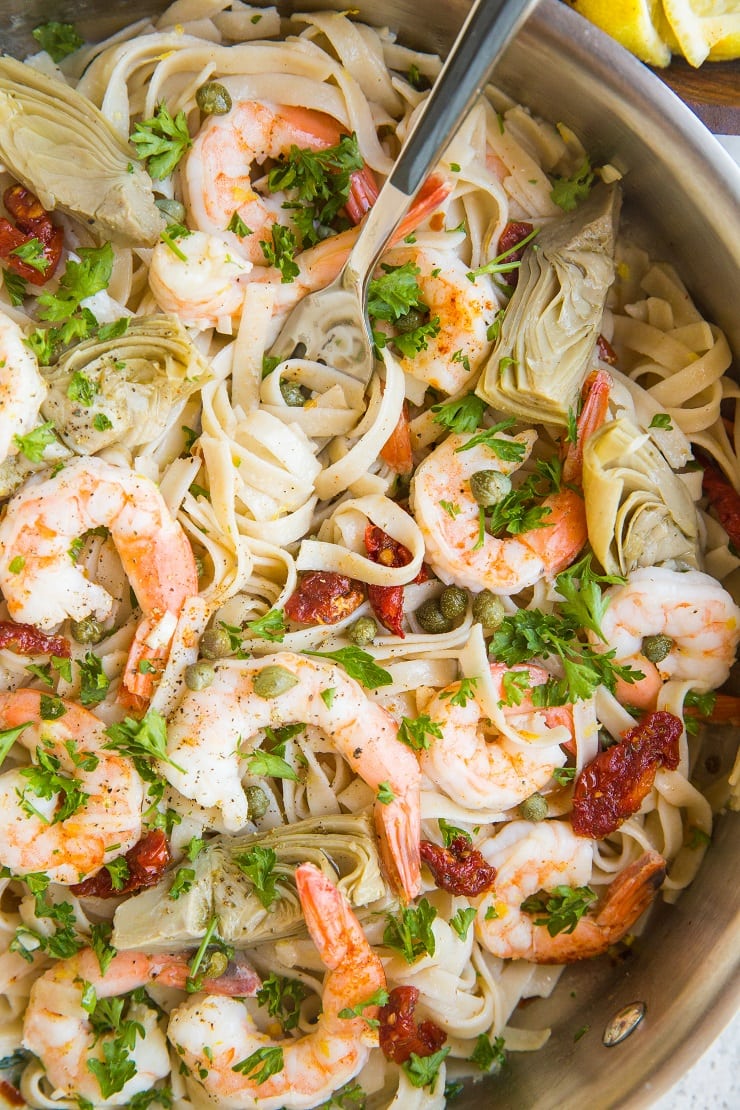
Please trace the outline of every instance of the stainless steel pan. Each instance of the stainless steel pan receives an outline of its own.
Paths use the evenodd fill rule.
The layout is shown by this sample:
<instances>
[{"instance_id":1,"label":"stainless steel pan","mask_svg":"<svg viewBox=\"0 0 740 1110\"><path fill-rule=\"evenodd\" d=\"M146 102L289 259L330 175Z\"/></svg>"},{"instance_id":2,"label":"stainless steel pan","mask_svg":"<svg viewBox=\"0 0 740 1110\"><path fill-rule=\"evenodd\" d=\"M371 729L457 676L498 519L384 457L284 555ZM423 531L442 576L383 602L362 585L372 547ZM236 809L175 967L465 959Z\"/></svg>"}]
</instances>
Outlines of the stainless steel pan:
<instances>
[{"instance_id":1,"label":"stainless steel pan","mask_svg":"<svg viewBox=\"0 0 740 1110\"><path fill-rule=\"evenodd\" d=\"M735 864L740 846L740 819L722 816L698 878L675 906L659 906L646 935L627 962L612 967L605 959L569 969L552 999L524 1008L518 1023L553 1026L553 1036L537 1054L513 1054L502 1074L466 1091L454 1104L462 1110L487 1104L502 1110L530 1110L648 1106L694 1062L736 1010L740 996L739 976L740 893ZM737 313L737 277L740 248L740 174L729 157L690 112L647 69L556 0L544 0L499 64L496 82L541 115L573 127L596 158L607 158L625 172L626 217L644 222L679 269L702 309L726 331L737 355L740 351L740 319ZM20 55L35 48L29 29L48 19L75 21L83 32L97 38L128 22L166 6L153 0L0 0L0 41L6 50ZM361 16L376 25L389 24L410 44L444 53L465 15L468 0L372 0L354 0ZM635 1001L647 1004L646 1015L635 1032L616 1047L603 1047L602 1034L617 1011ZM345 6L344 0L310 3L278 3L282 11ZM732 737L717 738L726 761ZM576 1041L575 1034L586 1025L589 1030Z\"/></svg>"}]
</instances>

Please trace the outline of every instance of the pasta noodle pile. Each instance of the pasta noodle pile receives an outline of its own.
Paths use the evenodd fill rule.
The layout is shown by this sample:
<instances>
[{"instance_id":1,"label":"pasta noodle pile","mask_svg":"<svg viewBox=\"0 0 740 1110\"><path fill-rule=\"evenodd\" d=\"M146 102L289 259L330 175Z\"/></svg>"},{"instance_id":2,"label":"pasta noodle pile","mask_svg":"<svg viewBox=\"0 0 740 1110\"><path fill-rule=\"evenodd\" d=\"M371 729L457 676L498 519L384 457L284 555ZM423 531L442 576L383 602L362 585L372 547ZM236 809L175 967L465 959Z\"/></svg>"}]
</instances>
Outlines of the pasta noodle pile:
<instances>
[{"instance_id":1,"label":"pasta noodle pile","mask_svg":"<svg viewBox=\"0 0 740 1110\"><path fill-rule=\"evenodd\" d=\"M132 24L102 43L84 44L70 25L47 25L26 64L0 59L1 265L0 388L0 784L0 1069L30 1107L285 1107L381 1105L442 1108L462 1078L496 1072L509 1052L538 1050L550 1034L517 1024L519 1002L551 993L565 964L629 944L658 888L671 901L693 880L711 838L713 814L737 798L737 771L724 764L707 780L699 722L736 719L735 700L713 693L729 676L740 632L737 604L740 411L725 335L702 316L676 271L619 230L620 175L609 163L597 167L569 128L540 120L493 86L476 105L404 219L369 287L376 370L367 384L343 360L273 359L270 350L290 307L338 273L441 63L335 11L292 16L233 0L177 0L161 17Z\"/></svg>"}]
</instances>

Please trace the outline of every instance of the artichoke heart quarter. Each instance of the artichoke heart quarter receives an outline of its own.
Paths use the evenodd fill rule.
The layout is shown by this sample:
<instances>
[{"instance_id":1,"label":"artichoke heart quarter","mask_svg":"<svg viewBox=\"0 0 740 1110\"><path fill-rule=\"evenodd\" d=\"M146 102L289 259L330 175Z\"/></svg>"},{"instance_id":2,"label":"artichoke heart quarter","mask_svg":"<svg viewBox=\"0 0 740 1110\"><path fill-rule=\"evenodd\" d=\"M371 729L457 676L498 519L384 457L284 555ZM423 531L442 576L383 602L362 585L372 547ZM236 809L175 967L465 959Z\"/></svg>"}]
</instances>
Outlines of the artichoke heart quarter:
<instances>
[{"instance_id":1,"label":"artichoke heart quarter","mask_svg":"<svg viewBox=\"0 0 740 1110\"><path fill-rule=\"evenodd\" d=\"M118 949L172 950L202 939L212 915L218 915L220 938L242 948L303 933L305 925L294 878L296 866L308 861L320 868L357 908L387 898L388 892L382 877L371 811L311 818L254 835L217 836L210 840L191 866L195 874L187 891L171 898L175 872L171 872L156 885L123 902L115 911L113 942ZM256 848L274 852L275 897L266 906L244 866Z\"/></svg>"},{"instance_id":2,"label":"artichoke heart quarter","mask_svg":"<svg viewBox=\"0 0 740 1110\"><path fill-rule=\"evenodd\" d=\"M46 210L58 209L80 220L99 236L127 246L153 245L158 239L165 222L155 204L151 178L137 160L134 150L115 130L97 107L61 80L51 78L6 55L0 58L0 159L14 176L36 195Z\"/></svg>"},{"instance_id":3,"label":"artichoke heart quarter","mask_svg":"<svg viewBox=\"0 0 740 1110\"><path fill-rule=\"evenodd\" d=\"M129 449L156 439L171 422L174 408L213 377L210 369L177 319L166 315L130 317L125 334L104 340L92 337L67 350L53 367L42 369L49 388L41 409L44 419L52 421L63 442L79 455L93 454L113 444ZM94 392L88 404L70 398L70 387L75 375L83 373Z\"/></svg>"},{"instance_id":4,"label":"artichoke heart quarter","mask_svg":"<svg viewBox=\"0 0 740 1110\"><path fill-rule=\"evenodd\" d=\"M518 283L504 314L501 331L476 391L492 407L525 422L567 424L569 411L576 411L580 390L592 366L607 293L614 277L614 248L621 198L618 187L598 185L576 211L542 229L536 240L525 250L520 267Z\"/></svg>"},{"instance_id":5,"label":"artichoke heart quarter","mask_svg":"<svg viewBox=\"0 0 740 1110\"><path fill-rule=\"evenodd\" d=\"M583 482L589 542L606 573L626 575L640 567L662 565L675 561L695 568L699 568L698 525L696 508L685 483L673 471L648 434L642 432L627 419L620 419L606 424L585 441L583 463Z\"/></svg>"}]
</instances>

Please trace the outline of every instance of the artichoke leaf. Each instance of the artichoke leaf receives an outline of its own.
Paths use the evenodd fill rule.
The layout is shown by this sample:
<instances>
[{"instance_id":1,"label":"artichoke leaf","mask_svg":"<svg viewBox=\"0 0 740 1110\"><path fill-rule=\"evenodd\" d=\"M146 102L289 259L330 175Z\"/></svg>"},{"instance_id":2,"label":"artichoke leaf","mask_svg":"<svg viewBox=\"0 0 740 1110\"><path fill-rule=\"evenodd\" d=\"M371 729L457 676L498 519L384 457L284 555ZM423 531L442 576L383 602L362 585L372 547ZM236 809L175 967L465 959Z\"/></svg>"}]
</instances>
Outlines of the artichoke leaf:
<instances>
[{"instance_id":1,"label":"artichoke leaf","mask_svg":"<svg viewBox=\"0 0 740 1110\"><path fill-rule=\"evenodd\" d=\"M542 229L537 239L525 250L521 263L518 283L504 314L501 330L476 391L489 405L524 422L567 425L569 412L576 411L581 387L592 366L608 289L614 280L614 250L621 195L616 186L598 186L574 212Z\"/></svg>"},{"instance_id":2,"label":"artichoke leaf","mask_svg":"<svg viewBox=\"0 0 740 1110\"><path fill-rule=\"evenodd\" d=\"M138 161L133 147L114 129L97 107L70 86L6 55L0 59L0 159L11 173L38 197L45 210L59 209L78 219L99 236L129 246L152 245L157 242L165 222L155 204L151 178Z\"/></svg>"},{"instance_id":3,"label":"artichoke leaf","mask_svg":"<svg viewBox=\"0 0 740 1110\"><path fill-rule=\"evenodd\" d=\"M626 575L638 567L676 562L699 568L699 534L696 507L684 482L676 475L651 438L625 417L605 424L585 441L583 457L583 483L589 542L606 573Z\"/></svg>"},{"instance_id":4,"label":"artichoke leaf","mask_svg":"<svg viewBox=\"0 0 740 1110\"><path fill-rule=\"evenodd\" d=\"M331 815L308 819L259 834L213 837L206 845L192 865L195 875L190 888L175 900L168 895L176 872L170 872L156 885L122 903L115 912L113 942L118 949L168 950L192 945L202 938L214 913L219 916L219 934L223 940L242 948L306 932L294 878L295 868L308 860L321 869L343 892L354 907L363 907L389 897L381 870L371 811L354 814ZM263 905L252 881L236 860L258 847L275 851L274 876L276 896L269 906Z\"/></svg>"},{"instance_id":5,"label":"artichoke leaf","mask_svg":"<svg viewBox=\"0 0 740 1110\"><path fill-rule=\"evenodd\" d=\"M94 454L113 444L132 450L137 446L155 441L170 423L173 408L212 378L209 366L196 349L187 332L176 318L165 315L130 317L125 334L105 340L90 338L68 349L53 367L42 369L49 390L41 408L44 418L53 422L59 436L76 454L83 455ZM80 373L87 380L92 397L83 405L70 385Z\"/></svg>"}]
</instances>

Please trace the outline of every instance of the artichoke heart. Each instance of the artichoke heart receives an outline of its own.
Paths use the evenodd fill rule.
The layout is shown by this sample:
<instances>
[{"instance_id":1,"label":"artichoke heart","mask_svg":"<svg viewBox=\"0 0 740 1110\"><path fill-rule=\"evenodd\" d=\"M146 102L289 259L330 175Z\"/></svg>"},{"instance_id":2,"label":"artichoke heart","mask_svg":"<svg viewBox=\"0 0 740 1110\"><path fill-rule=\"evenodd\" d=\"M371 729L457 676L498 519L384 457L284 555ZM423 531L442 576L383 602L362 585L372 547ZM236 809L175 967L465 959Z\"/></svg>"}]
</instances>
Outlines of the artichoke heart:
<instances>
[{"instance_id":1,"label":"artichoke heart","mask_svg":"<svg viewBox=\"0 0 740 1110\"><path fill-rule=\"evenodd\" d=\"M576 411L581 387L592 366L594 350L601 324L607 291L614 278L614 248L621 196L616 186L598 186L574 212L544 228L523 255L518 282L504 315L500 334L475 392L494 408L525 422L567 424L569 411Z\"/></svg>"},{"instance_id":2,"label":"artichoke heart","mask_svg":"<svg viewBox=\"0 0 740 1110\"><path fill-rule=\"evenodd\" d=\"M168 950L193 944L203 937L211 917L218 914L220 938L241 948L302 933L306 930L294 879L295 867L308 860L316 865L333 881L355 907L363 907L389 895L380 871L379 857L370 811L312 818L255 835L217 836L210 840L192 865L194 876L190 888L175 899L169 896L175 873L171 872L155 886L123 902L115 912L113 942L118 949ZM275 881L275 899L265 907L251 878L240 864L254 857L255 848L274 851L276 857L271 873Z\"/></svg>"},{"instance_id":3,"label":"artichoke heart","mask_svg":"<svg viewBox=\"0 0 740 1110\"><path fill-rule=\"evenodd\" d=\"M115 130L96 106L62 81L47 76L28 65L4 55L0 59L0 159L14 176L36 195L46 210L60 209L83 222L97 234L126 246L153 245L159 238L165 222L155 204L151 178L137 160L135 151Z\"/></svg>"},{"instance_id":4,"label":"artichoke heart","mask_svg":"<svg viewBox=\"0 0 740 1110\"><path fill-rule=\"evenodd\" d=\"M624 418L605 424L585 441L583 461L583 484L589 541L599 561L607 573L626 575L640 567L660 565L675 561L699 568L699 542L697 512L686 485L674 472L651 439L628 420Z\"/></svg>"},{"instance_id":5,"label":"artichoke heart","mask_svg":"<svg viewBox=\"0 0 740 1110\"><path fill-rule=\"evenodd\" d=\"M155 440L171 421L173 407L197 390L211 378L211 371L194 346L188 334L176 318L164 315L130 317L125 334L104 340L92 337L67 350L53 367L42 369L49 389L41 408L44 418L53 422L60 437L78 455L93 454L114 444L130 449ZM82 374L88 385L90 400L83 404L72 385Z\"/></svg>"}]
</instances>

